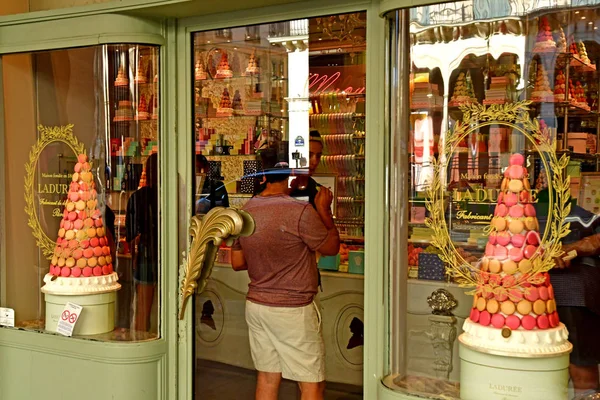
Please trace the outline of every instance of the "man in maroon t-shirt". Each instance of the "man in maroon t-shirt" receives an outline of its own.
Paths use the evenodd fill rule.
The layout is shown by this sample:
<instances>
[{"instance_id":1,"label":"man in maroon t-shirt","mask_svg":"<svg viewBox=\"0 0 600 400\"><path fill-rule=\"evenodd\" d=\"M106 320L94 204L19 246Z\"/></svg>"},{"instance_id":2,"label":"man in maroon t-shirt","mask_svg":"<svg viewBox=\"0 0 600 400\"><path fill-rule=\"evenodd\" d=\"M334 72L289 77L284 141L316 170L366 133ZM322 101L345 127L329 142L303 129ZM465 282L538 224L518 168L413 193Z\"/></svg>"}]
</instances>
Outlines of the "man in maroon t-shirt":
<instances>
[{"instance_id":1,"label":"man in maroon t-shirt","mask_svg":"<svg viewBox=\"0 0 600 400\"><path fill-rule=\"evenodd\" d=\"M256 392L256 400L277 399L281 377L299 382L303 400L323 399L325 357L319 310L313 301L317 291L318 280L315 252L325 255L336 255L339 250L339 234L335 226L331 212L332 193L327 188L321 188L316 196L314 209L309 203L291 198L288 194L288 171L273 169L266 172L266 189L248 202L244 208L255 220L256 229L252 236L239 239L233 247L232 264L235 270L248 270L250 281L246 305L246 320L248 324L250 344L253 361L258 372Z\"/></svg>"}]
</instances>

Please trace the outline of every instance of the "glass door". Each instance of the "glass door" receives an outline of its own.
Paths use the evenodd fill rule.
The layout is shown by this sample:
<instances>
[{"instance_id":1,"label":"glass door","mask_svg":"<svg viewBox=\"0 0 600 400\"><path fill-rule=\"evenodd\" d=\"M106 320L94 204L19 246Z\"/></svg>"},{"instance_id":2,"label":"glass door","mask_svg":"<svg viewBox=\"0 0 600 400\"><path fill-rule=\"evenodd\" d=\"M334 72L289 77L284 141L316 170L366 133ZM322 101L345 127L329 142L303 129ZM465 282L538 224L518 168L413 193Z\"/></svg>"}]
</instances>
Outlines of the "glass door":
<instances>
[{"instance_id":1,"label":"glass door","mask_svg":"<svg viewBox=\"0 0 600 400\"><path fill-rule=\"evenodd\" d=\"M364 228L365 81L366 13L354 13L194 33L192 52L193 117L194 171L193 209L196 214L205 214L215 207L242 207L265 188L263 171L269 161L288 168L290 189L312 181L331 189L334 195L332 211L342 242L339 255L319 258L321 288L315 298L323 321L321 329L325 345L326 393L334 398L362 399ZM257 374L251 351L245 313L249 279L248 272L232 270L232 249L224 246L218 250L217 261L206 289L194 298L195 399L229 399L254 398ZM300 399L300 393L296 382L283 378L279 392L280 399ZM309 189L292 194L300 201L315 201Z\"/></svg>"}]
</instances>

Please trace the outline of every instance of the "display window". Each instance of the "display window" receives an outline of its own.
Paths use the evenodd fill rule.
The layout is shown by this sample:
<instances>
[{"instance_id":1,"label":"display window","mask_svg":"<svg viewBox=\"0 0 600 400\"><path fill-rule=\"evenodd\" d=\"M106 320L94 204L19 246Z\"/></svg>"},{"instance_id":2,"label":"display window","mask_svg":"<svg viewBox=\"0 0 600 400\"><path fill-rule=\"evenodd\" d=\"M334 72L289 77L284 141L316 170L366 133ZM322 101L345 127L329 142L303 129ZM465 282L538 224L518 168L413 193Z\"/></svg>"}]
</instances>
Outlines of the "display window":
<instances>
[{"instance_id":1,"label":"display window","mask_svg":"<svg viewBox=\"0 0 600 400\"><path fill-rule=\"evenodd\" d=\"M133 341L157 339L160 331L160 249L159 146L159 49L155 46L124 44L6 55L2 57L4 162L3 206L6 217L2 230L11 234L3 235L0 283L1 305L13 317L1 320L0 325L103 341Z\"/></svg>"},{"instance_id":2,"label":"display window","mask_svg":"<svg viewBox=\"0 0 600 400\"><path fill-rule=\"evenodd\" d=\"M598 96L600 48L598 7L592 4L565 6L548 2L461 1L409 8L388 14L391 82L389 96L392 145L392 160L398 160L397 169L408 171L407 182L389 182L393 189L408 188L407 195L396 193L391 207L403 215L389 229L399 236L406 235L409 248L391 248L391 276L403 282L397 292L393 286L390 295L390 353L387 385L397 391L432 398L461 398L461 359L458 352L461 335L474 324L506 332L504 344L509 343L510 332L523 338L566 325L573 348L570 357L569 398L597 388L600 345L586 334L600 319L598 304L593 298L600 287L598 268L600 247L584 250L580 245L596 238L599 207L595 193L600 191L594 182L598 174ZM526 279L554 239L561 241L565 252L577 249L578 255L568 261L558 260L542 285ZM563 214L571 224L569 235L558 239L549 217ZM506 387L482 374L493 398L501 398ZM465 269L452 268L439 247L448 242L455 258ZM525 298L508 288L526 280ZM563 189L565 207L554 197ZM554 162L554 158L570 157L564 164ZM444 228L445 238L440 239L440 223Z\"/></svg>"},{"instance_id":3,"label":"display window","mask_svg":"<svg viewBox=\"0 0 600 400\"><path fill-rule=\"evenodd\" d=\"M339 254L332 256L320 256L318 262L322 290L319 294L326 354L325 375L330 393L344 393L352 398L362 398L363 306L365 183L366 13L353 13L193 33L191 76L193 88L193 131L195 171L194 212L202 215L217 206L242 207L265 188L263 171L276 163L288 167L291 174L289 185L290 194L299 200L313 203L319 185L333 191L332 211L342 242ZM230 397L252 397L255 389L255 367L252 360L245 314L248 274L231 269L231 249L224 245L218 251L216 264L206 289L195 296L196 398L202 398L213 391L227 397L219 383L223 376L236 376L240 383ZM294 382L285 381L280 392L285 399L295 397L298 389Z\"/></svg>"}]
</instances>

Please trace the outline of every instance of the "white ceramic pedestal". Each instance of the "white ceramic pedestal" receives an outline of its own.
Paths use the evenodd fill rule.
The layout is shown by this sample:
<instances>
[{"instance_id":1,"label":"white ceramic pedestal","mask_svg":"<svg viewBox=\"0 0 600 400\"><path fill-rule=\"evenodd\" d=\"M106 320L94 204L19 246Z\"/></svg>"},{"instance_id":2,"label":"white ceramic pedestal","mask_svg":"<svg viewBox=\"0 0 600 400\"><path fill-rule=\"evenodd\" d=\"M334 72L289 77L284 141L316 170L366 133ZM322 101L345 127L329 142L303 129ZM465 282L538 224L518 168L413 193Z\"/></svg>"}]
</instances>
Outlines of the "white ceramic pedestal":
<instances>
[{"instance_id":1,"label":"white ceramic pedestal","mask_svg":"<svg viewBox=\"0 0 600 400\"><path fill-rule=\"evenodd\" d=\"M114 323L116 291L107 293L80 295L71 295L53 294L45 293L46 309L46 330L52 332L56 332L59 319L67 302L73 303L84 307L74 329L73 335L94 335L109 332L114 329Z\"/></svg>"},{"instance_id":2,"label":"white ceramic pedestal","mask_svg":"<svg viewBox=\"0 0 600 400\"><path fill-rule=\"evenodd\" d=\"M517 357L505 355L490 354L478 351L460 341L459 353L461 361L461 400L565 400L568 396L568 380L569 352L551 355L534 355Z\"/></svg>"}]
</instances>

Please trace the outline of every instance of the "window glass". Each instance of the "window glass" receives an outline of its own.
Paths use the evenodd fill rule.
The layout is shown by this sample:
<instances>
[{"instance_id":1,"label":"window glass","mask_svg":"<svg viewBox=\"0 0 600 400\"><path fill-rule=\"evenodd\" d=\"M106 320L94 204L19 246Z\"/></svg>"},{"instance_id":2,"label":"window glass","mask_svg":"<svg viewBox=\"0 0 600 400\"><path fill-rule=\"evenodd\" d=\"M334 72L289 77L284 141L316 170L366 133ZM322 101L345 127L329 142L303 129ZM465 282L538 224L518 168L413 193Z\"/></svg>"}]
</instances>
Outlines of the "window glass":
<instances>
[{"instance_id":1,"label":"window glass","mask_svg":"<svg viewBox=\"0 0 600 400\"><path fill-rule=\"evenodd\" d=\"M408 197L396 194L399 199L396 205L405 218L390 229L407 234L408 252L399 257L403 249L391 249L391 274L406 283L407 299L392 292L390 298L392 336L388 385L397 390L434 398L460 398L461 370L458 340L468 319L477 321L480 314L499 315L495 320L500 329L510 320L510 304L496 311L507 300L497 293L482 299L480 292L473 298L439 257L440 250L432 243L436 236L435 227L428 223L433 211L428 205L433 185L440 184L439 197L448 237L462 262L503 279L499 286L507 285L506 280L520 277L523 271L520 261L528 258L526 237L547 237L546 215L549 211L548 178L553 176L548 155L537 152L541 140L555 144L559 155L569 154L570 161L565 171L570 177L571 214L580 216L571 228L575 233L565 238L562 243L572 243L595 232L588 224L600 211L596 202L594 181L598 173L598 64L600 53L597 31L600 22L596 7L566 9L561 2L493 2L461 1L412 8L389 14L392 87L398 87L393 77L401 79L411 102L401 103L394 91L390 91L392 137L408 144L408 157L397 169L408 169ZM571 357L572 371L571 390L577 391L585 385L577 371L589 371L596 380L590 387L597 388L597 363L600 347L594 340L583 340L575 333L597 320L594 301L556 295L557 315L553 317L553 309L536 310L518 316L521 325L525 316L540 320L556 318L566 325L576 344ZM540 125L541 139L530 140L518 127L500 123L485 124L485 118L464 119L483 107L496 107L496 118L520 101L527 101L526 118ZM600 277L579 278L576 272L562 273L552 269L549 280L557 293L576 283L595 293L600 286ZM511 176L516 154L522 156L523 176ZM399 145L392 148L392 154L405 154ZM408 268L394 262L406 256ZM407 117L406 126L396 120L399 114ZM455 132L464 132L458 141L452 142ZM488 261L501 258L507 251L507 261ZM586 360L592 360L593 367L586 367ZM511 189L507 184L516 181Z\"/></svg>"},{"instance_id":2,"label":"window glass","mask_svg":"<svg viewBox=\"0 0 600 400\"><path fill-rule=\"evenodd\" d=\"M158 151L158 49L152 46L110 45L3 56L4 149L3 154L5 181L3 205L6 217L3 240L3 264L0 284L1 306L14 309L15 327L54 332L61 328L63 321L76 321L72 336L103 340L140 340L156 338L159 332L158 279L160 271L157 248L159 240ZM83 308L65 309L67 301Z\"/></svg>"}]
</instances>

